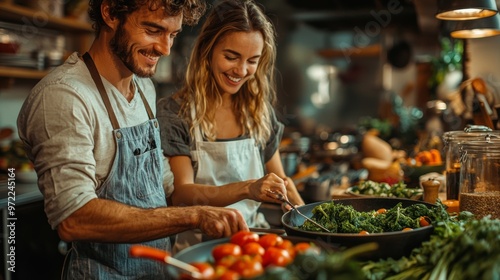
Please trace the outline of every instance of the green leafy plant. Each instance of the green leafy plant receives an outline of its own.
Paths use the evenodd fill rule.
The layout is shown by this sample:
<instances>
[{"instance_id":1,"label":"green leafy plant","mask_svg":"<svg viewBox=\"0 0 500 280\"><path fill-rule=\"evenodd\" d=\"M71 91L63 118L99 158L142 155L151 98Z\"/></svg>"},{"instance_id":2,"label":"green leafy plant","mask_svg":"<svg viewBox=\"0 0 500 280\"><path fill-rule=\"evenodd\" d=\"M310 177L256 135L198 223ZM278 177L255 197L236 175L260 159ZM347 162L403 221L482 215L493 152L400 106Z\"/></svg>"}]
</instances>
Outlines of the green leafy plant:
<instances>
[{"instance_id":1,"label":"green leafy plant","mask_svg":"<svg viewBox=\"0 0 500 280\"><path fill-rule=\"evenodd\" d=\"M429 85L433 93L437 87L444 81L446 74L452 71L462 69L462 62L464 50L464 44L462 40L451 39L446 37L440 39L441 50L440 55L436 58L432 59L433 71L432 76L429 82Z\"/></svg>"}]
</instances>

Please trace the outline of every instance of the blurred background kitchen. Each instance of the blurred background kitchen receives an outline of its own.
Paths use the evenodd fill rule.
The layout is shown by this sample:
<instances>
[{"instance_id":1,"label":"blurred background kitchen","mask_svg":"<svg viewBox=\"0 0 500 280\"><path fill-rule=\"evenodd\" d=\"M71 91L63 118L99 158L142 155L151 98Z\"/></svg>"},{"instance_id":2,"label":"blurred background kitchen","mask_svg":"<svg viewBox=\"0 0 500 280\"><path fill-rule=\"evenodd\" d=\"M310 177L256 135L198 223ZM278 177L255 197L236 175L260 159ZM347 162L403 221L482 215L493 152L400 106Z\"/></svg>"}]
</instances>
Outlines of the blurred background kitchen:
<instances>
[{"instance_id":1,"label":"blurred background kitchen","mask_svg":"<svg viewBox=\"0 0 500 280\"><path fill-rule=\"evenodd\" d=\"M277 111L286 129L281 149L283 162L288 174L298 182L305 200L311 201L331 198L337 186L351 184L376 173L357 161L363 156L360 143L366 133L372 133L390 146L398 160L395 178L390 176L379 179L405 180L409 184L415 184L415 176L411 176L412 164L423 164L417 156L419 152L434 149L443 150L442 136L445 131L462 130L468 124L478 124L497 129L500 104L500 58L497 54L500 43L499 13L487 18L467 21L438 19L435 14L442 8L438 3L467 3L472 5L473 1L401 0L313 0L260 0L275 25L278 35L278 55L277 60L279 96ZM16 191L16 214L19 218L16 230L16 273L6 273L6 260L1 263L3 273L0 279L57 279L66 248L47 224L40 195L36 187L36 176L30 175L31 167L17 141L16 118L24 99L32 88L51 68L61 64L72 51L86 52L94 34L86 16L87 0L2 0L0 5L0 135L0 177L9 168L16 168L18 184ZM162 58L154 79L160 97L174 93L183 74L198 27L186 27L173 46L171 56ZM492 29L483 37L475 31L474 38L452 37L451 32L463 29L472 29L474 24ZM6 182L0 180L4 215L7 202ZM496 9L499 3L492 1L478 1L483 8L489 3ZM2 226L4 251L9 232Z\"/></svg>"}]
</instances>

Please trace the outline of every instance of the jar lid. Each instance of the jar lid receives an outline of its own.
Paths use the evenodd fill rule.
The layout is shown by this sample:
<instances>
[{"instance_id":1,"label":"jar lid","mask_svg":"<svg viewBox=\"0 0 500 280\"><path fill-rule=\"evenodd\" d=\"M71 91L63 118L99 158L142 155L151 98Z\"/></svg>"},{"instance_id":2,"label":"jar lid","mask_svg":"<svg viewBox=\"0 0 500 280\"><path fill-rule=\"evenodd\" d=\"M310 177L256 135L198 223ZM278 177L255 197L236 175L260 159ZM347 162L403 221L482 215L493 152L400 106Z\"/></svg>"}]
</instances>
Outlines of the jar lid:
<instances>
[{"instance_id":1,"label":"jar lid","mask_svg":"<svg viewBox=\"0 0 500 280\"><path fill-rule=\"evenodd\" d=\"M496 131L476 132L452 131L446 132L443 135L443 139L445 143L457 142L470 141L478 140L480 141L484 140L485 141L493 135L500 137L500 130L494 130Z\"/></svg>"}]
</instances>

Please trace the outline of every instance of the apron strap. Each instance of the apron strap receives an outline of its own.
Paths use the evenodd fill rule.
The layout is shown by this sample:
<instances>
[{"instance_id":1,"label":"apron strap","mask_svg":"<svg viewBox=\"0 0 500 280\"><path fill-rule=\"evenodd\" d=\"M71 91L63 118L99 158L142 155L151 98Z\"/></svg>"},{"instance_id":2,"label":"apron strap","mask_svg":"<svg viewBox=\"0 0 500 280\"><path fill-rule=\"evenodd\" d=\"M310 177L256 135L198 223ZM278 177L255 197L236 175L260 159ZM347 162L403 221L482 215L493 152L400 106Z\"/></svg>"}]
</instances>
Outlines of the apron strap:
<instances>
[{"instance_id":1,"label":"apron strap","mask_svg":"<svg viewBox=\"0 0 500 280\"><path fill-rule=\"evenodd\" d=\"M137 87L142 100L144 104L148 115L150 120L156 119L153 113L151 108L150 108L149 104L146 99L142 91L138 85L137 82L135 82L136 86Z\"/></svg>"},{"instance_id":2,"label":"apron strap","mask_svg":"<svg viewBox=\"0 0 500 280\"><path fill-rule=\"evenodd\" d=\"M106 108L114 130L116 130L120 128L118 121L111 106L111 104L108 97L100 76L94 62L88 52L86 52L83 56L84 61L87 66L92 77L102 98Z\"/></svg>"}]
</instances>

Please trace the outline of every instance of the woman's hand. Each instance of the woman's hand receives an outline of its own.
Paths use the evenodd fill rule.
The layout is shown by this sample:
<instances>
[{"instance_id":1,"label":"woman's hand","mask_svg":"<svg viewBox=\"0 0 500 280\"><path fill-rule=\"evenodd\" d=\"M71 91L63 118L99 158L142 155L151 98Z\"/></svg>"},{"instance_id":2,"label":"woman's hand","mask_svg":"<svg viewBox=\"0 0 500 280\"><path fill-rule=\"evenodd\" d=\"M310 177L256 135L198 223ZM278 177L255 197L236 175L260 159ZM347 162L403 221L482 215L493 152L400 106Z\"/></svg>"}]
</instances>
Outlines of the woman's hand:
<instances>
[{"instance_id":1,"label":"woman's hand","mask_svg":"<svg viewBox=\"0 0 500 280\"><path fill-rule=\"evenodd\" d=\"M278 193L282 194L287 198L287 190L285 181L274 173L270 173L259 179L249 184L249 189L250 199L252 199L260 202L283 203L278 198L272 195L272 193Z\"/></svg>"}]
</instances>

